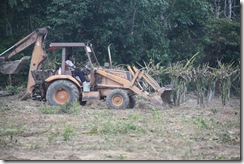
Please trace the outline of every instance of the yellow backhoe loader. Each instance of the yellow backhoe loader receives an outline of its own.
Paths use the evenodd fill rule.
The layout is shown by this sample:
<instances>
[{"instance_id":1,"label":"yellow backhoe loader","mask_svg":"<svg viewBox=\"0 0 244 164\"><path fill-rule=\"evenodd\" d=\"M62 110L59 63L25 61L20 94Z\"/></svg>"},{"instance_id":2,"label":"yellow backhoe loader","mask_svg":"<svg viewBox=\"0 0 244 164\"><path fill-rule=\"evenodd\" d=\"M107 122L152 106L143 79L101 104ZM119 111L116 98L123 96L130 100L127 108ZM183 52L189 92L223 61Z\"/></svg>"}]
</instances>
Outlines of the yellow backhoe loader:
<instances>
[{"instance_id":1,"label":"yellow backhoe loader","mask_svg":"<svg viewBox=\"0 0 244 164\"><path fill-rule=\"evenodd\" d=\"M27 91L25 95L22 99L33 97L37 95L47 102L50 105L63 105L67 103L72 103L79 100L83 106L88 101L105 99L109 109L118 109L133 108L135 105L135 99L132 97L136 94L152 102L162 106L171 103L170 96L173 88L168 87L162 87L148 74L144 70L140 70L133 66L132 67L128 65L126 70L113 69L110 50L108 46L109 64L103 67L99 63L91 43L82 43L78 42L74 43L51 43L49 48L53 50L61 48L62 50L62 60L59 70L41 70L41 66L47 55L44 50L44 41L47 33L48 27L38 29L29 36L23 39L22 42L28 41L31 35L35 34L36 38L32 40L36 42L32 55L27 88ZM71 71L65 68L66 50L71 47L74 48L81 48L86 54L91 72L89 76L89 82L81 82L78 78L73 75ZM1 67L1 73L11 74L11 71L4 70L4 67ZM161 98L161 102L157 101ZM10 58L11 54L7 57ZM148 88L150 85L150 91Z\"/></svg>"}]
</instances>

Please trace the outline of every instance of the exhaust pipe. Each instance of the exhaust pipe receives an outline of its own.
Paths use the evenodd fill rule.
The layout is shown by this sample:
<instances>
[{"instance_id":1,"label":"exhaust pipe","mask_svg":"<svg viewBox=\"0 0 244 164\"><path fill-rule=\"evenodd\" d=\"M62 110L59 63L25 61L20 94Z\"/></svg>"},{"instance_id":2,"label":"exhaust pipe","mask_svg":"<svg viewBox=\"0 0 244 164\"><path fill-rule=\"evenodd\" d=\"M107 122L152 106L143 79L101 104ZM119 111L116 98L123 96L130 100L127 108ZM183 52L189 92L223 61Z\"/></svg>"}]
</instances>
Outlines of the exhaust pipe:
<instances>
[{"instance_id":1,"label":"exhaust pipe","mask_svg":"<svg viewBox=\"0 0 244 164\"><path fill-rule=\"evenodd\" d=\"M108 48L109 62L109 66L112 70L112 62L110 48L111 44L109 44Z\"/></svg>"}]
</instances>

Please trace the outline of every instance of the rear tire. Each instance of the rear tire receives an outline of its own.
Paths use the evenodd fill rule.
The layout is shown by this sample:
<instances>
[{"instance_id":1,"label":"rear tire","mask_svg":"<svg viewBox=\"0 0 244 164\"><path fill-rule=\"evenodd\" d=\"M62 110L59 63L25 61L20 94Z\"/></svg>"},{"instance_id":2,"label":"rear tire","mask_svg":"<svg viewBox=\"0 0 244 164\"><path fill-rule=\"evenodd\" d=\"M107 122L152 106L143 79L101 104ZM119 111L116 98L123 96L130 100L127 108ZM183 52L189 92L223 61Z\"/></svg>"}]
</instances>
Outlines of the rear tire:
<instances>
[{"instance_id":1,"label":"rear tire","mask_svg":"<svg viewBox=\"0 0 244 164\"><path fill-rule=\"evenodd\" d=\"M126 92L120 89L115 89L113 90L112 90L106 98L106 103L109 109L124 109L128 106L129 102L129 98Z\"/></svg>"},{"instance_id":2,"label":"rear tire","mask_svg":"<svg viewBox=\"0 0 244 164\"><path fill-rule=\"evenodd\" d=\"M76 85L71 82L67 80L59 80L55 81L49 86L47 90L46 99L49 105L55 106L67 104L65 103L72 103L79 100L79 91Z\"/></svg>"}]
</instances>

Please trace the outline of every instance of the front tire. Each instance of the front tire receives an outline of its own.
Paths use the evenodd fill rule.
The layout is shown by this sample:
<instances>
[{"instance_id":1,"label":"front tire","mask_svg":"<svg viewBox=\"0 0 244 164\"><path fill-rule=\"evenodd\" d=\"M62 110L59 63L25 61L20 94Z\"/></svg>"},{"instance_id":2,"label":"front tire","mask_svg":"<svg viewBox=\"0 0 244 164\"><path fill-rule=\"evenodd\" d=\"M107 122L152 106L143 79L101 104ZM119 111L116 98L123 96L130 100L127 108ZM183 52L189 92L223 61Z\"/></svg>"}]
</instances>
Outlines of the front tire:
<instances>
[{"instance_id":1,"label":"front tire","mask_svg":"<svg viewBox=\"0 0 244 164\"><path fill-rule=\"evenodd\" d=\"M49 86L47 90L46 99L49 105L55 106L67 104L65 103L72 103L79 100L79 92L77 86L71 82L67 80L59 80L55 81Z\"/></svg>"},{"instance_id":2,"label":"front tire","mask_svg":"<svg viewBox=\"0 0 244 164\"><path fill-rule=\"evenodd\" d=\"M115 89L113 90L112 90L106 98L106 103L109 109L124 109L128 106L129 102L129 98L126 92L120 89Z\"/></svg>"}]
</instances>

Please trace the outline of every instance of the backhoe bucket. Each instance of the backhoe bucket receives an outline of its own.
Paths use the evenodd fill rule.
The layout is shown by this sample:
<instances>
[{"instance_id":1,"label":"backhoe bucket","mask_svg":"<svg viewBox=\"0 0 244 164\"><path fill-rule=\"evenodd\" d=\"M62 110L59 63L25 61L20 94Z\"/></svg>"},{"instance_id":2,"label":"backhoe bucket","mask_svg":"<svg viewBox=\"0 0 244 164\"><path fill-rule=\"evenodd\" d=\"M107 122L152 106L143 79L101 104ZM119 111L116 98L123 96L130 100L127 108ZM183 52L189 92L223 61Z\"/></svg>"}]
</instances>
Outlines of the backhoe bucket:
<instances>
[{"instance_id":1,"label":"backhoe bucket","mask_svg":"<svg viewBox=\"0 0 244 164\"><path fill-rule=\"evenodd\" d=\"M25 63L30 59L30 56L25 56L23 57L19 60L4 62L0 63L0 72L3 74L17 74L20 70L24 64Z\"/></svg>"}]
</instances>

